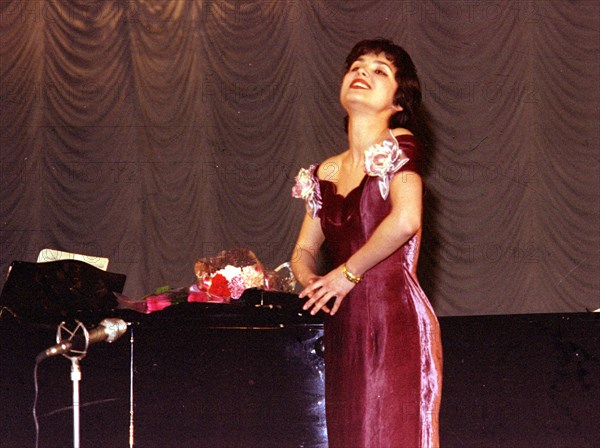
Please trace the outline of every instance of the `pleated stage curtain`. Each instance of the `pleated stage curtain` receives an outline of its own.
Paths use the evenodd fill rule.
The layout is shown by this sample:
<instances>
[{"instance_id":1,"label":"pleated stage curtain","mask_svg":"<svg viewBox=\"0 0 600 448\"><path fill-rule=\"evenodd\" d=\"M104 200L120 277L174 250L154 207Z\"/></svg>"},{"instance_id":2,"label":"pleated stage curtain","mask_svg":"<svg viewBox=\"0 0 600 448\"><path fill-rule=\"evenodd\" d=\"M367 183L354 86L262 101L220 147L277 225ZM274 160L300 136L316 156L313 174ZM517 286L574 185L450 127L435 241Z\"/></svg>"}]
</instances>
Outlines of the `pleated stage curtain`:
<instances>
[{"instance_id":1,"label":"pleated stage curtain","mask_svg":"<svg viewBox=\"0 0 600 448\"><path fill-rule=\"evenodd\" d=\"M600 207L599 154L600 4L595 1L317 1L88 0L58 1L0 1L0 268L3 273L12 260L34 261L43 247L111 258L109 270L127 275L125 294L135 298L166 284L176 287L192 284L194 259L235 247L250 247L269 268L290 259L304 204L289 197L296 170L346 148L338 91L344 57L359 39L378 36L390 38L407 49L417 65L423 88L426 124L419 131L426 140L426 204L420 278L439 315L583 311L600 307Z\"/></svg>"}]
</instances>

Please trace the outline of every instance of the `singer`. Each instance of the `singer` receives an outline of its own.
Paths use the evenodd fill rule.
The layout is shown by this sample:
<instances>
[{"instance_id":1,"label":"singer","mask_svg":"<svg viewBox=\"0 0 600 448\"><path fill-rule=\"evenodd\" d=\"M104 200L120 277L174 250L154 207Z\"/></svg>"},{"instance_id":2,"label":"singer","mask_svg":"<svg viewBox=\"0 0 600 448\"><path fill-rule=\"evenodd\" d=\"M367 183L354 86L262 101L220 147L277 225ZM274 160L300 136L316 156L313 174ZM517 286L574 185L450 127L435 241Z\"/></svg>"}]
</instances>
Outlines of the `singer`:
<instances>
[{"instance_id":1,"label":"singer","mask_svg":"<svg viewBox=\"0 0 600 448\"><path fill-rule=\"evenodd\" d=\"M307 209L297 242L292 268L304 288L299 296L307 298L305 306L313 314L321 310L327 313L324 336L326 369L325 392L329 448L430 448L438 446L438 417L441 388L441 339L437 319L417 280L416 269L421 237L422 181L418 164L423 148L414 134L414 118L421 100L420 85L412 59L402 48L387 40L378 39L359 42L347 57L340 93L341 103L347 113L348 149L307 170L300 170L292 195L306 200ZM336 267L324 276L318 276L316 259L320 248L326 240Z\"/></svg>"}]
</instances>

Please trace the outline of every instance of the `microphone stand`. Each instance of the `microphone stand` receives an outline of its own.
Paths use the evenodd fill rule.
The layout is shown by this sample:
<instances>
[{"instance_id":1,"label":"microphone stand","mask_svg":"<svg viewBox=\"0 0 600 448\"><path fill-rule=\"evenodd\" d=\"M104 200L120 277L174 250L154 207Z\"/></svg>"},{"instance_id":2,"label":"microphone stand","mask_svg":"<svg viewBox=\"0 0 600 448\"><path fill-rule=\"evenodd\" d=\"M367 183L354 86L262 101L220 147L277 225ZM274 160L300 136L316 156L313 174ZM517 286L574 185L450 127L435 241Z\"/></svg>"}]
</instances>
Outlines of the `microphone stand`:
<instances>
[{"instance_id":1,"label":"microphone stand","mask_svg":"<svg viewBox=\"0 0 600 448\"><path fill-rule=\"evenodd\" d=\"M57 332L57 343L60 343L64 340L62 336L63 331L68 332L70 341L76 335L79 330L83 331L85 339L85 346L83 350L79 350L71 349L68 353L63 355L71 361L71 372L70 377L72 382L73 424L73 448L80 448L80 407L79 384L82 377L79 361L86 356L89 343L89 333L85 326L80 321L76 321L77 325L73 331L68 330L63 321L59 326Z\"/></svg>"},{"instance_id":2,"label":"microphone stand","mask_svg":"<svg viewBox=\"0 0 600 448\"><path fill-rule=\"evenodd\" d=\"M79 359L72 357L74 358L70 358L71 362L71 379L73 383L73 448L80 448L80 421L79 398L79 383L81 379L81 370L79 364Z\"/></svg>"}]
</instances>

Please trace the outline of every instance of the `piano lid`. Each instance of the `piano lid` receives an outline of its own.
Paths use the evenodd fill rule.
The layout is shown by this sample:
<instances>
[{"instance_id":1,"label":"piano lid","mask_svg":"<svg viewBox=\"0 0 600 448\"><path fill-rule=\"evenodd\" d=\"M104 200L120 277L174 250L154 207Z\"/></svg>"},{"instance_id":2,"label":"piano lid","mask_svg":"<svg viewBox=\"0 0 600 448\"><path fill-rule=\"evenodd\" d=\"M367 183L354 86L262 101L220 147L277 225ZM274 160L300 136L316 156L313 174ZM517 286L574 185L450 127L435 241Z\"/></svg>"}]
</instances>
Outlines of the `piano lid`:
<instances>
[{"instance_id":1,"label":"piano lid","mask_svg":"<svg viewBox=\"0 0 600 448\"><path fill-rule=\"evenodd\" d=\"M0 308L22 320L44 323L59 323L60 321L88 314L103 314L117 307L117 300L113 292L122 292L126 281L126 275L104 271L84 262L76 260L61 260L52 262L36 263L21 261L12 261L0 295Z\"/></svg>"}]
</instances>

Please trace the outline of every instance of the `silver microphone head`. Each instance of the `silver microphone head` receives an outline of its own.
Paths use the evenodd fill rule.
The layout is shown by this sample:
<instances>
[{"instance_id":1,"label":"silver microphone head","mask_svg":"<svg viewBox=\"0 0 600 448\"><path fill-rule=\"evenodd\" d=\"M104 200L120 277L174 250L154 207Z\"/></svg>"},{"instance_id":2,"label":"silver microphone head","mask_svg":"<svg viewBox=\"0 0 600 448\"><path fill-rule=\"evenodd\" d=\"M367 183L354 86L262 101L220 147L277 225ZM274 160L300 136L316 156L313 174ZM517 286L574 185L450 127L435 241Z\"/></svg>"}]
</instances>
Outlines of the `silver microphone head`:
<instances>
[{"instance_id":1,"label":"silver microphone head","mask_svg":"<svg viewBox=\"0 0 600 448\"><path fill-rule=\"evenodd\" d=\"M123 335L127 330L127 324L124 320L116 318L107 318L102 320L99 325L104 327L107 335L106 342L111 343L113 342Z\"/></svg>"}]
</instances>

